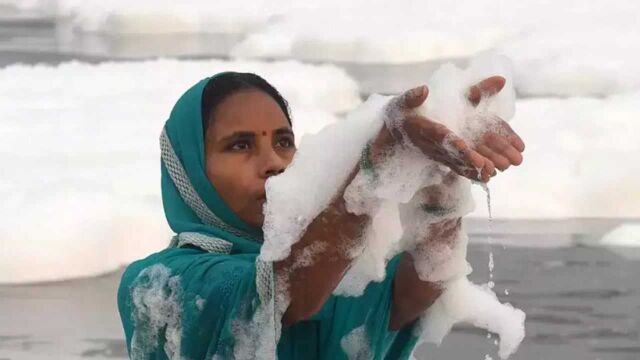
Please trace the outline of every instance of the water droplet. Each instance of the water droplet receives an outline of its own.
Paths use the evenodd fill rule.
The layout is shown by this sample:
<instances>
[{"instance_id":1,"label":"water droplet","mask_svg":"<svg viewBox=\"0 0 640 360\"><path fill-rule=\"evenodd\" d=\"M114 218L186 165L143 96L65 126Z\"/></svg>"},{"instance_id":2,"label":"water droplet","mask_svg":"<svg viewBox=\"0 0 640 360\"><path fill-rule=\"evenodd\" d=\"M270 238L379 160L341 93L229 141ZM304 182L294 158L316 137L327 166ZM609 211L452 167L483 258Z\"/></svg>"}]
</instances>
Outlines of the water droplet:
<instances>
[{"instance_id":1,"label":"water droplet","mask_svg":"<svg viewBox=\"0 0 640 360\"><path fill-rule=\"evenodd\" d=\"M491 251L489 255L489 262L488 266L491 273L491 275L493 275L492 273L495 265L494 261L493 252Z\"/></svg>"}]
</instances>

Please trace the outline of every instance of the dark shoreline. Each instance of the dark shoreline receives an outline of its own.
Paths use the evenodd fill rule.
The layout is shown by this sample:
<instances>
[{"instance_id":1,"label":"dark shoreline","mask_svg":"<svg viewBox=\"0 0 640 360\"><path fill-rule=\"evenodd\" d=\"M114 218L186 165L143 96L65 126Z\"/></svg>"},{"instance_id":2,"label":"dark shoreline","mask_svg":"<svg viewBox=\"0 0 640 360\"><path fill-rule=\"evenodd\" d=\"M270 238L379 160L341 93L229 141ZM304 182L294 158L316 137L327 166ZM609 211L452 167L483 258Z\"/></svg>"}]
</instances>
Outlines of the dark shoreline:
<instances>
[{"instance_id":1,"label":"dark shoreline","mask_svg":"<svg viewBox=\"0 0 640 360\"><path fill-rule=\"evenodd\" d=\"M490 246L478 238L476 243L470 245L468 258L474 269L470 277L475 284L488 282L488 258L490 250L495 255L494 280L496 284L495 290L501 300L522 308L527 314L525 341L512 359L565 359L569 360L600 359L640 359L640 283L636 280L640 271L640 260L630 260L605 249L593 247L534 248ZM58 358L126 358L123 336L117 311L115 296L122 270L98 277L71 280L54 283L22 285L0 285L0 324L4 325L0 330L0 358L19 359L38 359L45 354ZM467 326L458 326L444 341L440 348L430 344L420 345L416 352L417 359L483 359L486 353L497 359L494 339L487 339L487 333Z\"/></svg>"}]
</instances>

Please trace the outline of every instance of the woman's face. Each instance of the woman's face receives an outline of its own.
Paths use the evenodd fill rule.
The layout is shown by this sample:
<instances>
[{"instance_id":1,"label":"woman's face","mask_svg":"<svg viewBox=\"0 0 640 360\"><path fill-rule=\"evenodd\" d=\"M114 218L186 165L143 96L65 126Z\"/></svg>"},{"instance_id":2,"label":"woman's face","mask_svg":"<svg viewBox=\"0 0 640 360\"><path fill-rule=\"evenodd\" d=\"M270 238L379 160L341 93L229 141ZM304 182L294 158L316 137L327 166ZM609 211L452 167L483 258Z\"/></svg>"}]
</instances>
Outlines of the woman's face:
<instances>
[{"instance_id":1,"label":"woman's face","mask_svg":"<svg viewBox=\"0 0 640 360\"><path fill-rule=\"evenodd\" d=\"M263 206L266 200L265 193L265 183L269 177L281 173L291 162L295 152L294 136L285 114L271 96L259 90L248 89L239 91L229 96L220 103L212 114L205 137L206 175L230 209L245 222L256 227L261 227L264 221Z\"/></svg>"}]
</instances>

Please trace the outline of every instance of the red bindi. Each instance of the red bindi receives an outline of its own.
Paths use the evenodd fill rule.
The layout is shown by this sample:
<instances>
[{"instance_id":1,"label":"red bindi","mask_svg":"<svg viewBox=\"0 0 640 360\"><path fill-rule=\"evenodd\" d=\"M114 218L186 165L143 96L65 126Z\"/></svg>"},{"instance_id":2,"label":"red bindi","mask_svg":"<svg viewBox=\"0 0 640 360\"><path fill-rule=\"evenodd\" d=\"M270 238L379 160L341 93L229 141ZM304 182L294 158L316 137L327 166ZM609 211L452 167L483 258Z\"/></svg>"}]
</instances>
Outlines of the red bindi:
<instances>
[{"instance_id":1,"label":"red bindi","mask_svg":"<svg viewBox=\"0 0 640 360\"><path fill-rule=\"evenodd\" d=\"M265 131L263 131L262 134L262 136L267 136L267 132Z\"/></svg>"}]
</instances>

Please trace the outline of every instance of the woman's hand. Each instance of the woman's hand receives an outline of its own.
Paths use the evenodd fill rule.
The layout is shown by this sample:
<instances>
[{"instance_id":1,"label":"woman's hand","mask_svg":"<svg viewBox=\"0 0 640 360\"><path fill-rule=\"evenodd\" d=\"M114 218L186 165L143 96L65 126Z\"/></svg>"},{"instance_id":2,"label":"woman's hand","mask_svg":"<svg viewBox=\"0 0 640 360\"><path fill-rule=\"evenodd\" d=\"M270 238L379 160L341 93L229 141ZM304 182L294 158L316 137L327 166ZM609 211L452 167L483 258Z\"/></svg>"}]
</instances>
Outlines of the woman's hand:
<instances>
[{"instance_id":1,"label":"woman's hand","mask_svg":"<svg viewBox=\"0 0 640 360\"><path fill-rule=\"evenodd\" d=\"M391 147L404 141L405 135L412 144L420 149L427 157L447 166L457 173L470 179L488 182L491 176L495 175L495 167L503 171L512 165L519 165L522 161L522 153L524 149L524 143L505 121L499 119L496 126L479 136L477 143L473 144L468 143L445 126L425 117L416 114L415 109L424 103L428 95L428 88L424 85L408 91L392 100L388 107L388 114L390 118L372 144L371 156L374 163L383 156ZM476 106L484 96L491 96L499 92L504 87L505 79L499 76L495 76L486 79L471 87L467 94L468 99L472 105Z\"/></svg>"}]
</instances>

